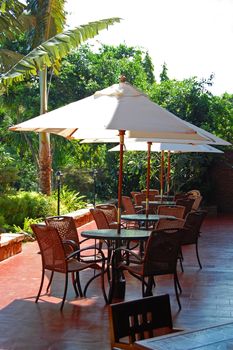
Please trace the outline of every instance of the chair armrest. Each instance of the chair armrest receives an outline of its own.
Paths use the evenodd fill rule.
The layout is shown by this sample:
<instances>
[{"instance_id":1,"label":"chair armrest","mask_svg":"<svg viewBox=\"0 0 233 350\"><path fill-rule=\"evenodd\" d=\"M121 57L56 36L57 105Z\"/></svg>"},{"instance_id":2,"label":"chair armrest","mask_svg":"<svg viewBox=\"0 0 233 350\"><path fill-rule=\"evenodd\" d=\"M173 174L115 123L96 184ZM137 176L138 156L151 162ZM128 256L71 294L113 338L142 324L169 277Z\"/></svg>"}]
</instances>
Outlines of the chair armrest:
<instances>
[{"instance_id":1,"label":"chair armrest","mask_svg":"<svg viewBox=\"0 0 233 350\"><path fill-rule=\"evenodd\" d=\"M113 254L112 259L113 260L117 252L121 251L122 252L128 253L130 255L135 257L138 261L142 263L143 261L139 255L135 253L131 250L126 248L120 247L116 249L115 250Z\"/></svg>"},{"instance_id":2,"label":"chair armrest","mask_svg":"<svg viewBox=\"0 0 233 350\"><path fill-rule=\"evenodd\" d=\"M75 241L71 240L64 240L62 241L63 245L68 246L72 248L72 250L76 251L78 248L78 246Z\"/></svg>"},{"instance_id":3,"label":"chair armrest","mask_svg":"<svg viewBox=\"0 0 233 350\"><path fill-rule=\"evenodd\" d=\"M70 259L74 257L78 257L76 256L80 255L80 253L84 251L93 250L93 248L88 247L86 248L79 249L75 251L68 255L66 259ZM101 256L103 260L105 260L105 256L102 250L101 249L96 247L95 250L98 251L98 252Z\"/></svg>"}]
</instances>

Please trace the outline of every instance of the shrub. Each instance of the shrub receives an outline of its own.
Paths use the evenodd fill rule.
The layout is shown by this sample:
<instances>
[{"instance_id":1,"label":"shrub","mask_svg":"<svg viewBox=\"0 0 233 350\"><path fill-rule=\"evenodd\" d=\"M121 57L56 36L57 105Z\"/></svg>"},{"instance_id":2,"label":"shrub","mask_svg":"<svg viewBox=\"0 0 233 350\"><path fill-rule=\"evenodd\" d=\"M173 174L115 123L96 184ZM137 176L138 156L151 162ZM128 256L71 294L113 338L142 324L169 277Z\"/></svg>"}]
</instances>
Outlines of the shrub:
<instances>
[{"instance_id":1,"label":"shrub","mask_svg":"<svg viewBox=\"0 0 233 350\"><path fill-rule=\"evenodd\" d=\"M6 230L31 232L30 225L32 223L43 221L46 216L50 216L57 215L57 195L56 191L52 196L49 197L40 193L19 191L15 194L7 194L0 196L0 227ZM84 200L84 196L80 196L80 194L74 191L69 190L64 186L61 191L60 201L61 209L61 214L65 214L85 207L86 203Z\"/></svg>"},{"instance_id":2,"label":"shrub","mask_svg":"<svg viewBox=\"0 0 233 350\"><path fill-rule=\"evenodd\" d=\"M14 225L18 226L23 227L25 218L39 219L42 220L47 216L56 214L56 202L53 197L48 197L39 193L33 192L25 192L21 191L14 194L0 196L0 214L4 219L4 225L3 227L8 229L13 227Z\"/></svg>"}]
</instances>

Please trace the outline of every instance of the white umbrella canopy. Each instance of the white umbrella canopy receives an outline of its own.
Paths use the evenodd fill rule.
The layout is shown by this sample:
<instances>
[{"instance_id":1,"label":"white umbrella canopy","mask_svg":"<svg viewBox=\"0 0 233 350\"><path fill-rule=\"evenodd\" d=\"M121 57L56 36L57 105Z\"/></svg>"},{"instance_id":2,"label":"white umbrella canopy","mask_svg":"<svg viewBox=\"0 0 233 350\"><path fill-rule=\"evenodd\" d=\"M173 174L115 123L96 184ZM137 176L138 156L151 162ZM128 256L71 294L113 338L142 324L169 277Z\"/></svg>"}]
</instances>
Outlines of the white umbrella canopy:
<instances>
[{"instance_id":1,"label":"white umbrella canopy","mask_svg":"<svg viewBox=\"0 0 233 350\"><path fill-rule=\"evenodd\" d=\"M189 144L157 143L153 143L151 146L151 152L170 151L175 153L194 152L198 152L219 153L224 153L224 152L216 148L209 145L201 144L203 145L195 144ZM148 147L146 142L125 142L124 147L124 151L147 151ZM121 146L117 145L109 150L110 151L119 151L120 147Z\"/></svg>"},{"instance_id":2,"label":"white umbrella canopy","mask_svg":"<svg viewBox=\"0 0 233 350\"><path fill-rule=\"evenodd\" d=\"M186 153L190 152L211 153L216 153L220 154L224 152L216 148L206 144L193 144L159 143L151 143L149 152L167 152L169 153L168 158L169 162L168 167L170 173L170 152L175 153ZM124 143L124 151L148 151L148 143L144 142L133 142L130 140ZM161 173L160 178L161 196L163 192L162 188L163 188L162 182L163 176L163 171L164 157L163 153L162 153L161 164ZM147 166L149 170L147 174L147 189L149 189L148 185L150 181L149 177L150 173L150 159L148 159ZM120 151L120 146L118 145L108 150L111 151ZM168 181L168 189L170 186L170 178Z\"/></svg>"},{"instance_id":3,"label":"white umbrella canopy","mask_svg":"<svg viewBox=\"0 0 233 350\"><path fill-rule=\"evenodd\" d=\"M84 139L85 138L106 138L110 140L116 139L119 131L120 141L120 159L119 170L118 193L118 221L119 227L118 231L120 232L120 215L122 182L123 158L123 149L125 132L128 132L128 137L132 137L129 133L134 133L134 138L138 138L147 137L148 133L153 140L188 140L194 143L210 143L213 141L211 137L204 135L189 124L150 100L146 95L125 81L125 77L122 77L120 82L98 92L91 96L59 108L52 111L11 127L10 130L15 131L28 131L53 133L68 138Z\"/></svg>"},{"instance_id":4,"label":"white umbrella canopy","mask_svg":"<svg viewBox=\"0 0 233 350\"><path fill-rule=\"evenodd\" d=\"M21 123L11 127L10 130L15 131L23 131L46 132L57 134L67 138L75 138L79 139L90 138L103 138L109 140L117 138L117 130L129 131L127 137L140 138L146 138L151 137L151 141L166 140L187 140L199 143L212 143L212 135L204 135L202 130L184 121L160 106L150 100L145 94L126 82L120 82L100 91L89 97L77 101Z\"/></svg>"}]
</instances>

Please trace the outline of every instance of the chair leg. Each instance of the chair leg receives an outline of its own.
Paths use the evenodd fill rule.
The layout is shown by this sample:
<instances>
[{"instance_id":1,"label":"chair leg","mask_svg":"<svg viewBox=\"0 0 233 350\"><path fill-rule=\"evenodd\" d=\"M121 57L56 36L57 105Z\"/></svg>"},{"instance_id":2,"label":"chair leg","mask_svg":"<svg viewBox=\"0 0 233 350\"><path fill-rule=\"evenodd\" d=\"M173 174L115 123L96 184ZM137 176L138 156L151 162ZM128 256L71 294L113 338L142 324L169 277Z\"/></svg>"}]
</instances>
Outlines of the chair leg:
<instances>
[{"instance_id":1,"label":"chair leg","mask_svg":"<svg viewBox=\"0 0 233 350\"><path fill-rule=\"evenodd\" d=\"M86 293L88 288L90 284L93 280L101 275L101 273L97 273L99 274L96 274L92 277L91 277L85 286L83 293L83 296L86 297Z\"/></svg>"},{"instance_id":2,"label":"chair leg","mask_svg":"<svg viewBox=\"0 0 233 350\"><path fill-rule=\"evenodd\" d=\"M181 304L179 299L179 295L177 286L180 286L178 279L178 277L176 273L174 275L174 285L176 297L178 303L179 309L180 311L181 309Z\"/></svg>"},{"instance_id":3,"label":"chair leg","mask_svg":"<svg viewBox=\"0 0 233 350\"><path fill-rule=\"evenodd\" d=\"M73 287L75 291L76 296L78 297L79 296L79 292L78 292L76 280L74 274L74 272L72 272L72 281Z\"/></svg>"},{"instance_id":4,"label":"chair leg","mask_svg":"<svg viewBox=\"0 0 233 350\"><path fill-rule=\"evenodd\" d=\"M202 269L202 265L200 261L198 249L198 243L196 242L195 246L196 250L196 254L198 262L200 269Z\"/></svg>"},{"instance_id":5,"label":"chair leg","mask_svg":"<svg viewBox=\"0 0 233 350\"><path fill-rule=\"evenodd\" d=\"M54 271L52 271L50 277L50 278L46 291L47 294L48 292L50 287L53 279L54 273Z\"/></svg>"},{"instance_id":6,"label":"chair leg","mask_svg":"<svg viewBox=\"0 0 233 350\"><path fill-rule=\"evenodd\" d=\"M151 296L153 295L152 290L152 288L154 284L154 280L153 276L149 276L148 278L147 285L145 282L143 277L142 283L143 285L143 291L145 291L143 294L143 297L147 296ZM146 286L146 291L145 289L145 284Z\"/></svg>"},{"instance_id":7,"label":"chair leg","mask_svg":"<svg viewBox=\"0 0 233 350\"><path fill-rule=\"evenodd\" d=\"M37 303L41 293L44 281L44 276L45 272L44 267L42 271L41 281L38 293L36 298L35 303Z\"/></svg>"},{"instance_id":8,"label":"chair leg","mask_svg":"<svg viewBox=\"0 0 233 350\"><path fill-rule=\"evenodd\" d=\"M177 259L179 259L181 271L184 272L183 264L182 260L184 260L180 257Z\"/></svg>"},{"instance_id":9,"label":"chair leg","mask_svg":"<svg viewBox=\"0 0 233 350\"><path fill-rule=\"evenodd\" d=\"M76 282L78 289L78 290L80 297L83 297L83 294L81 286L79 272L76 272Z\"/></svg>"},{"instance_id":10,"label":"chair leg","mask_svg":"<svg viewBox=\"0 0 233 350\"><path fill-rule=\"evenodd\" d=\"M65 284L64 293L60 309L62 311L66 297L68 284L68 273L66 273L65 276Z\"/></svg>"}]
</instances>

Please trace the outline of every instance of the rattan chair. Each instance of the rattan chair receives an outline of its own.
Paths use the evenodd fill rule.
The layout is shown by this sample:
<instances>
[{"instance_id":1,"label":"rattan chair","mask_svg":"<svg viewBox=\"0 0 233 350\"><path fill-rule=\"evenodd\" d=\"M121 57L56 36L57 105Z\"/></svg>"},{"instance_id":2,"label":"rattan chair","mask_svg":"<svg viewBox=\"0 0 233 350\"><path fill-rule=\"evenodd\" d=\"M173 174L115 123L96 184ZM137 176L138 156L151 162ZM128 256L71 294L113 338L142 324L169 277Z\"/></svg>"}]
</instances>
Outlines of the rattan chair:
<instances>
[{"instance_id":1,"label":"rattan chair","mask_svg":"<svg viewBox=\"0 0 233 350\"><path fill-rule=\"evenodd\" d=\"M158 230L162 229L177 228L183 228L185 223L185 220L180 218L173 219L165 218L160 218L157 222L155 226L155 229Z\"/></svg>"},{"instance_id":2,"label":"rattan chair","mask_svg":"<svg viewBox=\"0 0 233 350\"><path fill-rule=\"evenodd\" d=\"M122 201L123 213L126 214L136 214L136 211L131 198L128 196L122 196Z\"/></svg>"},{"instance_id":3,"label":"rattan chair","mask_svg":"<svg viewBox=\"0 0 233 350\"><path fill-rule=\"evenodd\" d=\"M207 211L201 210L202 211L197 211L188 213L185 221L184 228L184 233L181 242L181 247L187 245L195 245L196 256L200 269L202 269L202 266L200 260L198 249L198 241L200 234L201 227L207 214ZM181 265L182 270L183 270L183 266ZM182 256L183 258L183 253Z\"/></svg>"},{"instance_id":4,"label":"rattan chair","mask_svg":"<svg viewBox=\"0 0 233 350\"><path fill-rule=\"evenodd\" d=\"M180 246L183 233L182 229L171 229L158 230L152 231L146 245L144 257L141 260L140 256L129 250L122 248L116 249L113 255L113 260L118 250L121 250L122 254L128 253L130 259L132 257L138 260L138 264L133 265L122 262L117 266L118 269L127 271L134 277L138 278L142 283L142 296L147 296L152 294L152 287L154 283L154 278L155 276L171 274L173 275L176 298L180 309L182 308L180 303L178 289L180 293L182 292L177 273L176 267L180 252ZM112 266L115 266L114 262Z\"/></svg>"},{"instance_id":5,"label":"rattan chair","mask_svg":"<svg viewBox=\"0 0 233 350\"><path fill-rule=\"evenodd\" d=\"M40 250L42 261L42 271L41 282L35 302L38 302L43 287L45 271L49 269L52 273L57 272L65 274L65 284L63 297L60 309L62 311L66 297L68 285L68 277L69 273L72 274L72 281L76 296L79 296L81 288L79 274L82 271L86 269L92 269L101 271L101 283L103 295L106 302L108 301L105 291L104 282L104 271L105 273L104 254L99 248L98 253L102 256L101 263L93 262L87 263L80 261L79 257L81 253L93 248L85 248L74 251L68 256L64 246L69 245L73 246L73 242L68 240L62 241L58 231L55 227L46 225L32 224L31 227L36 237Z\"/></svg>"},{"instance_id":6,"label":"rattan chair","mask_svg":"<svg viewBox=\"0 0 233 350\"><path fill-rule=\"evenodd\" d=\"M181 198L176 200L176 204L177 206L181 206L185 207L185 209L184 213L183 218L186 218L187 215L192 209L193 204L195 200L194 198L190 198L186 197L187 198Z\"/></svg>"},{"instance_id":7,"label":"rattan chair","mask_svg":"<svg viewBox=\"0 0 233 350\"><path fill-rule=\"evenodd\" d=\"M147 297L141 299L135 300L112 304L109 306L110 328L111 345L112 349L116 348L121 349L137 349L134 343L136 341L181 331L182 330L173 328L172 316L171 312L170 299L168 294L163 295Z\"/></svg>"},{"instance_id":8,"label":"rattan chair","mask_svg":"<svg viewBox=\"0 0 233 350\"><path fill-rule=\"evenodd\" d=\"M159 195L159 190L155 189L149 189L149 194L153 196ZM145 193L148 191L145 189L144 189L140 192Z\"/></svg>"},{"instance_id":9,"label":"rattan chair","mask_svg":"<svg viewBox=\"0 0 233 350\"><path fill-rule=\"evenodd\" d=\"M196 211L200 209L200 207L203 197L201 196L197 196L194 200L191 210L192 211Z\"/></svg>"},{"instance_id":10,"label":"rattan chair","mask_svg":"<svg viewBox=\"0 0 233 350\"><path fill-rule=\"evenodd\" d=\"M176 205L172 206L166 205L159 205L157 211L159 215L166 215L175 216L177 218L184 218L185 207L183 206Z\"/></svg>"},{"instance_id":11,"label":"rattan chair","mask_svg":"<svg viewBox=\"0 0 233 350\"><path fill-rule=\"evenodd\" d=\"M56 228L63 242L69 240L70 244L64 246L67 256L72 253L72 252L81 248L81 244L85 242L90 239L85 238L80 241L75 223L73 217L67 216L53 216L51 217L47 217L45 220L46 225ZM98 252L97 248L96 243L88 246L90 248L88 252L82 253L79 257L80 261L87 262L102 262L102 256ZM53 279L53 273L51 273L50 280L47 287L47 291L48 291ZM81 296L85 295L86 291L82 292L81 285L79 292ZM93 279L99 276L99 274L94 274ZM101 246L97 247L101 249Z\"/></svg>"},{"instance_id":12,"label":"rattan chair","mask_svg":"<svg viewBox=\"0 0 233 350\"><path fill-rule=\"evenodd\" d=\"M117 228L117 209L115 205L111 204L99 204L98 206L97 204L95 208L100 210L104 212L105 215L108 222L110 228Z\"/></svg>"}]
</instances>

